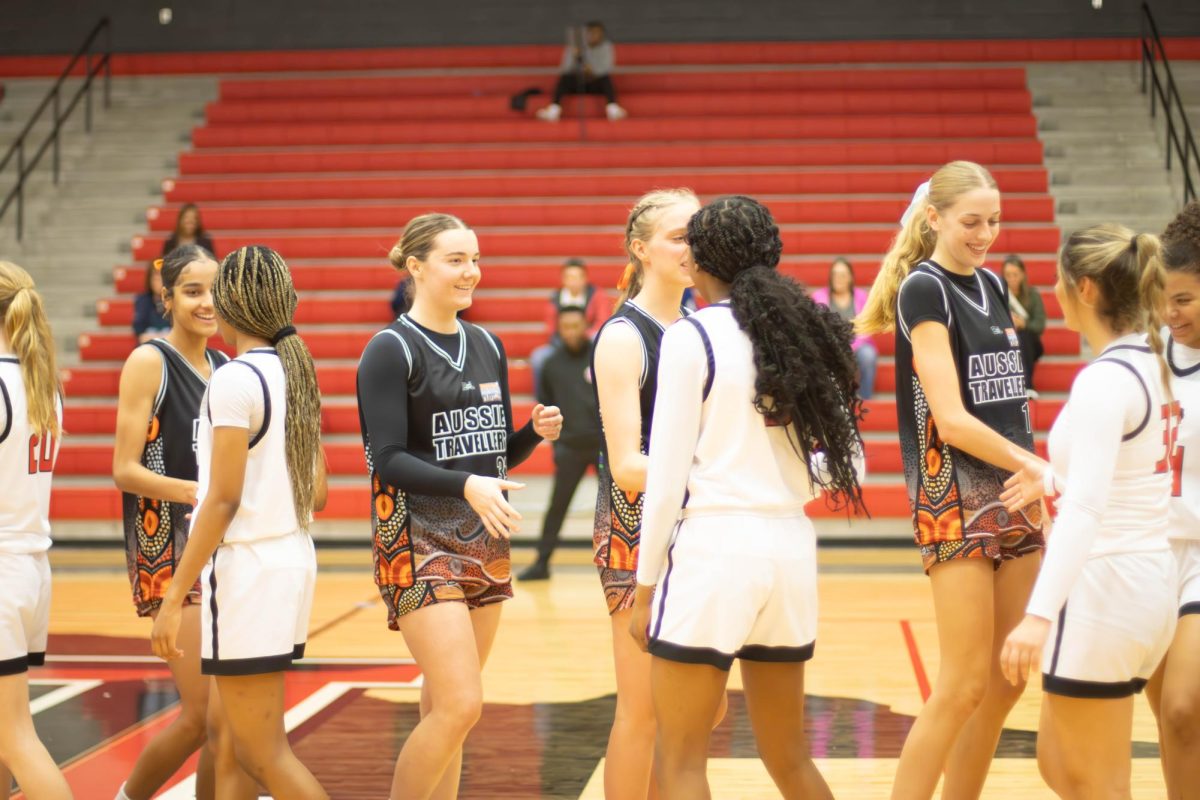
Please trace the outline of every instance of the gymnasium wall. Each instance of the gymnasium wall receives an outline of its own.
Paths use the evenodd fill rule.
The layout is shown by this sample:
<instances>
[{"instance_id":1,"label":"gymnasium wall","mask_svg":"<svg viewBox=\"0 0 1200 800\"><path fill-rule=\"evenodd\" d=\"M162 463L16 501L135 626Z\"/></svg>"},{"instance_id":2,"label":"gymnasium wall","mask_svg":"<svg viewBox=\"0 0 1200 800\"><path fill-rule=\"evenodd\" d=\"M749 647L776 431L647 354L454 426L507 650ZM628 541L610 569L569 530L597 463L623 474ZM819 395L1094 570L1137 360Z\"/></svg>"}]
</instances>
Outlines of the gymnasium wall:
<instances>
[{"instance_id":1,"label":"gymnasium wall","mask_svg":"<svg viewBox=\"0 0 1200 800\"><path fill-rule=\"evenodd\" d=\"M596 17L605 19L615 41L682 41L997 38L1064 38L1134 36L1138 32L1140 3L1135 0L1104 0L1103 9L1093 10L1090 0L810 0L441 0L83 0L4 0L0 23L0 54L62 53L74 50L96 20L107 13L114 21L114 47L122 52L246 50L537 43L561 42L565 25ZM1163 36L1200 36L1200 3L1195 0L1155 0L1152 5ZM159 8L172 8L172 22L159 24Z\"/></svg>"}]
</instances>

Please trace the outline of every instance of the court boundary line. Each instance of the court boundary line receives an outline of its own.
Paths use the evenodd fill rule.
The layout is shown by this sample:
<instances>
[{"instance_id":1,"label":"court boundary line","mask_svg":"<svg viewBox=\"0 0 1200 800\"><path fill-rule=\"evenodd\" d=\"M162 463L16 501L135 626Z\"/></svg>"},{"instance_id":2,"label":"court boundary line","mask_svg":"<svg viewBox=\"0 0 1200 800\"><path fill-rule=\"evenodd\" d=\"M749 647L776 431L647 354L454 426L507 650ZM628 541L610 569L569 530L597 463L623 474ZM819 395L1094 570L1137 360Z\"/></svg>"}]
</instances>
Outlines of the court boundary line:
<instances>
[{"instance_id":1,"label":"court boundary line","mask_svg":"<svg viewBox=\"0 0 1200 800\"><path fill-rule=\"evenodd\" d=\"M923 703L928 701L931 694L931 686L921 658L918 646L909 620L903 619L899 622L913 669L914 674Z\"/></svg>"}]
</instances>

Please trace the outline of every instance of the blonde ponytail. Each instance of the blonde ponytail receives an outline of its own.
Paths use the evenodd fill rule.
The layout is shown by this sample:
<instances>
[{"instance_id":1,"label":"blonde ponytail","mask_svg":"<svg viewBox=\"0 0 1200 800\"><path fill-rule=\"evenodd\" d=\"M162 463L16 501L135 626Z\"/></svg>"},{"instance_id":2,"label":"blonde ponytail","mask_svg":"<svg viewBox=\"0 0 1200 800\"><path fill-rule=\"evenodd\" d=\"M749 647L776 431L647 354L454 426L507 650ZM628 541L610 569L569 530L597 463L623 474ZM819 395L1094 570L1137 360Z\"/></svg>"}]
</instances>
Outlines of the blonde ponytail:
<instances>
[{"instance_id":1,"label":"blonde ponytail","mask_svg":"<svg viewBox=\"0 0 1200 800\"><path fill-rule=\"evenodd\" d=\"M897 297L902 283L914 266L931 257L937 245L937 234L928 223L928 208L932 207L940 213L951 207L961 195L979 188L998 189L994 177L981 165L966 161L954 161L944 165L933 174L928 182L917 190L901 222L901 228L884 258L863 310L855 319L855 332L867 334L884 333L894 331Z\"/></svg>"},{"instance_id":2,"label":"blonde ponytail","mask_svg":"<svg viewBox=\"0 0 1200 800\"><path fill-rule=\"evenodd\" d=\"M1138 296L1142 309L1148 341L1158 360L1163 391L1169 402L1173 401L1169 367L1164 356L1165 348L1161 333L1161 309L1165 301L1165 271L1162 263L1160 242L1155 236L1148 234L1135 234L1131 245L1137 252L1137 266L1139 273Z\"/></svg>"},{"instance_id":3,"label":"blonde ponytail","mask_svg":"<svg viewBox=\"0 0 1200 800\"><path fill-rule=\"evenodd\" d=\"M12 263L0 261L0 319L3 323L4 334L19 362L27 399L29 425L41 436L48 434L57 438L61 433L57 410L58 399L62 390L57 368L54 342L42 299L36 290L32 279L24 269Z\"/></svg>"},{"instance_id":4,"label":"blonde ponytail","mask_svg":"<svg viewBox=\"0 0 1200 800\"><path fill-rule=\"evenodd\" d=\"M620 307L625 302L639 293L644 286L645 274L645 267L633 251L632 244L634 240L649 241L655 232L663 212L680 201L691 201L699 205L699 201L692 189L682 188L651 191L638 199L631 210L627 219L624 246L629 260L617 287L619 291L616 307Z\"/></svg>"}]
</instances>

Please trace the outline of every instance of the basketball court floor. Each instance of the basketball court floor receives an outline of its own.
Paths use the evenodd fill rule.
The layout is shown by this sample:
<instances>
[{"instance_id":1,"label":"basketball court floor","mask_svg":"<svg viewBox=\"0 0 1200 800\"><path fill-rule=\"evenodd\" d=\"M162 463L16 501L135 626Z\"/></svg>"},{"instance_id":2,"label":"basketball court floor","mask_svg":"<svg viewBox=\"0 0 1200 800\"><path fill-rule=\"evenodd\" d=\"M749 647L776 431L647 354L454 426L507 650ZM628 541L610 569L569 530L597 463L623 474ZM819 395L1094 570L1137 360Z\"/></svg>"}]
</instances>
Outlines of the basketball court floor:
<instances>
[{"instance_id":1,"label":"basketball court floor","mask_svg":"<svg viewBox=\"0 0 1200 800\"><path fill-rule=\"evenodd\" d=\"M467 744L461 798L602 798L603 756L615 698L609 624L595 569L585 548L560 550L551 581L516 586L514 599L506 603L498 638L484 677L486 708ZM820 551L820 630L816 654L807 671L807 726L814 755L838 798L886 798L902 742L938 669L938 650L929 589L913 548L858 549L833 547ZM46 667L31 672L36 725L81 800L110 800L147 740L173 718L175 695L166 667L148 654L149 623L133 614L121 551L59 547L52 551L55 574L50 657ZM319 551L320 571L305 663L288 676L288 726L293 747L335 799L386 798L395 756L417 720L420 676L399 634L386 630L384 608L372 582L369 549L341 547ZM713 736L709 770L714 797L743 799L778 797L756 754L736 667L731 675L729 714ZM1035 767L1035 733L1041 691L1033 684L1009 719L985 794L986 798L1050 798ZM1134 797L1164 797L1153 718L1139 697L1134 730ZM190 764L159 797L191 798ZM514 552L516 569L533 558L530 550Z\"/></svg>"}]
</instances>

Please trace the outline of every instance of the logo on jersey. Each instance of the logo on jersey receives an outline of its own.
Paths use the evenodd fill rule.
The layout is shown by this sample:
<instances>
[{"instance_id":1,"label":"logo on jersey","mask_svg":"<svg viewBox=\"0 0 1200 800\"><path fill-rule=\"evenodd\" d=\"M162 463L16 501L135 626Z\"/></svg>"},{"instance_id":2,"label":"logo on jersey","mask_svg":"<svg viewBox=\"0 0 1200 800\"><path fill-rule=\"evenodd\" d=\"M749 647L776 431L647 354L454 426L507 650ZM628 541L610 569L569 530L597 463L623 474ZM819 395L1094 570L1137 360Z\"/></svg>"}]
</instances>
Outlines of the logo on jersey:
<instances>
[{"instance_id":1,"label":"logo on jersey","mask_svg":"<svg viewBox=\"0 0 1200 800\"><path fill-rule=\"evenodd\" d=\"M506 417L503 406L482 405L432 414L432 442L437 460L444 461L460 457L492 453L505 453L507 449Z\"/></svg>"},{"instance_id":2,"label":"logo on jersey","mask_svg":"<svg viewBox=\"0 0 1200 800\"><path fill-rule=\"evenodd\" d=\"M1003 331L1007 336L1010 346L1015 347L1019 346L1019 342L1016 331L1012 328L1007 328Z\"/></svg>"},{"instance_id":3,"label":"logo on jersey","mask_svg":"<svg viewBox=\"0 0 1200 800\"><path fill-rule=\"evenodd\" d=\"M995 335L1003 335L1003 331L996 325L991 325L991 332Z\"/></svg>"},{"instance_id":4,"label":"logo on jersey","mask_svg":"<svg viewBox=\"0 0 1200 800\"><path fill-rule=\"evenodd\" d=\"M461 388L462 391L470 391L475 388L474 384L470 381L463 381Z\"/></svg>"},{"instance_id":5,"label":"logo on jersey","mask_svg":"<svg viewBox=\"0 0 1200 800\"><path fill-rule=\"evenodd\" d=\"M974 404L978 405L1026 398L1026 391L1024 373L1020 352L1015 350L1001 352L970 355L968 362L968 388Z\"/></svg>"},{"instance_id":6,"label":"logo on jersey","mask_svg":"<svg viewBox=\"0 0 1200 800\"><path fill-rule=\"evenodd\" d=\"M498 382L480 383L480 388L482 395L483 402L500 402L502 399L502 393Z\"/></svg>"}]
</instances>

